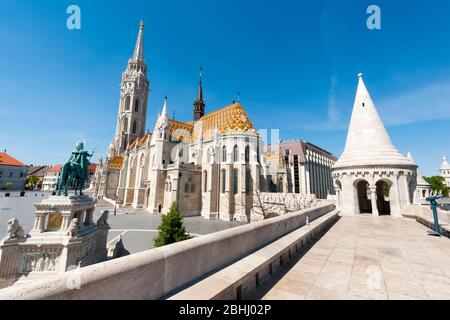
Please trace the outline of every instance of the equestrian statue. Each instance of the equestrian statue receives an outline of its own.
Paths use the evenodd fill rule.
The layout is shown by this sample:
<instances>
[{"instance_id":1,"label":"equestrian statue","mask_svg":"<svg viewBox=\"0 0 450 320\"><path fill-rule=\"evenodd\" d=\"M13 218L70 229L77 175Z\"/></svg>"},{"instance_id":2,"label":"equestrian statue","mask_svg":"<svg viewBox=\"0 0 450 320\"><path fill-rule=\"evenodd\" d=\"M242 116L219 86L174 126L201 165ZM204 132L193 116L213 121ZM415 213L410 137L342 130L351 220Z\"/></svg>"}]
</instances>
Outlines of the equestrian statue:
<instances>
[{"instance_id":1,"label":"equestrian statue","mask_svg":"<svg viewBox=\"0 0 450 320\"><path fill-rule=\"evenodd\" d=\"M63 189L64 191L64 196L68 196L67 190L69 186L73 187L75 191L75 195L77 194L77 190L79 190L79 194L82 195L82 190L85 182L89 177L89 172L88 168L90 163L89 159L93 156L94 152L91 154L84 150L84 142L78 142L75 149L72 152L70 159L63 165L58 182L57 187L57 195L60 196Z\"/></svg>"}]
</instances>

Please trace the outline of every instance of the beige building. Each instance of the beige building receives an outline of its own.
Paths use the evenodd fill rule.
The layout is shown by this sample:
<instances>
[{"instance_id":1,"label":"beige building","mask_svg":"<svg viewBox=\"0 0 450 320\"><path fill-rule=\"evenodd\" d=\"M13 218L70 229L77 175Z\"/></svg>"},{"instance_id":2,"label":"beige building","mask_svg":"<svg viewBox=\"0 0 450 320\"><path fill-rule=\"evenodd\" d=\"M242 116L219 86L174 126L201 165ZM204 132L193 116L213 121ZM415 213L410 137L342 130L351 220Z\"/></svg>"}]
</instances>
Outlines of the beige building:
<instances>
[{"instance_id":1,"label":"beige building","mask_svg":"<svg viewBox=\"0 0 450 320\"><path fill-rule=\"evenodd\" d=\"M271 177L269 187L271 192L283 192L301 194L314 194L320 199L326 199L328 195L334 194L333 180L331 174L331 168L337 160L331 153L311 143L300 140L293 140L289 141L282 141L279 143L268 146L267 162L269 166L269 173Z\"/></svg>"},{"instance_id":2,"label":"beige building","mask_svg":"<svg viewBox=\"0 0 450 320\"><path fill-rule=\"evenodd\" d=\"M384 126L376 108L364 83L362 74L359 74L359 82L354 105L344 152L332 169L338 203L344 215L356 215L362 213L371 213L375 216L381 214L390 214L396 217L400 217L403 211L410 205L414 203L414 196L417 185L417 165L401 154L393 144Z\"/></svg>"}]
</instances>

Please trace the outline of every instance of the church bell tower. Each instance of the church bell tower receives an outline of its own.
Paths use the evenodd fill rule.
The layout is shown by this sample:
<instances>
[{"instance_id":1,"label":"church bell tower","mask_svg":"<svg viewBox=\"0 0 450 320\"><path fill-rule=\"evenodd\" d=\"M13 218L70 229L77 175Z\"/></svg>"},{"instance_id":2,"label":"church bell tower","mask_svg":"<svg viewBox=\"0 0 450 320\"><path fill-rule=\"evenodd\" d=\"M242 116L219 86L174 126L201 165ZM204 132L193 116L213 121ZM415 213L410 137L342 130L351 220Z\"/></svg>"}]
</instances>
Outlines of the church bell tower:
<instances>
[{"instance_id":1,"label":"church bell tower","mask_svg":"<svg viewBox=\"0 0 450 320\"><path fill-rule=\"evenodd\" d=\"M117 123L116 134L108 152L110 158L117 155L123 154L134 140L145 135L145 131L149 85L147 78L147 65L144 60L144 22L141 21L133 57L129 59L126 70L122 73L120 99Z\"/></svg>"}]
</instances>

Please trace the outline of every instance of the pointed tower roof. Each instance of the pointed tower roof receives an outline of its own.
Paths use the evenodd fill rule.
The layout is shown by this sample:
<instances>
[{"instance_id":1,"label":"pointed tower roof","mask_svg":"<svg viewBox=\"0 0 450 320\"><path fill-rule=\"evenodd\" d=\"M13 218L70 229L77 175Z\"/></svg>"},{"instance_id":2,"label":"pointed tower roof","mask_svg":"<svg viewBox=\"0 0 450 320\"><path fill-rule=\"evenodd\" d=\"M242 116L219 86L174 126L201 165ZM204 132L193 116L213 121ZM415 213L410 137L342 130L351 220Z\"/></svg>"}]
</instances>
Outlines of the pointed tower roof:
<instances>
[{"instance_id":1,"label":"pointed tower roof","mask_svg":"<svg viewBox=\"0 0 450 320\"><path fill-rule=\"evenodd\" d=\"M443 157L443 162L441 166L440 170L446 170L450 169L450 165L448 161L446 156Z\"/></svg>"},{"instance_id":2,"label":"pointed tower roof","mask_svg":"<svg viewBox=\"0 0 450 320\"><path fill-rule=\"evenodd\" d=\"M161 115L161 119L166 123L167 123L169 118L168 119L167 103L167 96L165 96L164 99L163 109Z\"/></svg>"},{"instance_id":3,"label":"pointed tower roof","mask_svg":"<svg viewBox=\"0 0 450 320\"><path fill-rule=\"evenodd\" d=\"M363 80L363 74L358 74L359 80L351 119L349 127L345 149L342 155L333 168L340 168L358 166L385 165L407 165L409 166L414 165L400 153L393 144L384 126L379 114Z\"/></svg>"},{"instance_id":4,"label":"pointed tower roof","mask_svg":"<svg viewBox=\"0 0 450 320\"><path fill-rule=\"evenodd\" d=\"M140 22L140 28L137 39L133 57L133 60L137 62L144 62L144 23L142 19Z\"/></svg>"},{"instance_id":5,"label":"pointed tower roof","mask_svg":"<svg viewBox=\"0 0 450 320\"><path fill-rule=\"evenodd\" d=\"M417 169L417 185L423 187L429 187L430 185L423 177L419 169ZM408 151L407 158L412 164L417 165L415 161L411 152L412 151Z\"/></svg>"}]
</instances>

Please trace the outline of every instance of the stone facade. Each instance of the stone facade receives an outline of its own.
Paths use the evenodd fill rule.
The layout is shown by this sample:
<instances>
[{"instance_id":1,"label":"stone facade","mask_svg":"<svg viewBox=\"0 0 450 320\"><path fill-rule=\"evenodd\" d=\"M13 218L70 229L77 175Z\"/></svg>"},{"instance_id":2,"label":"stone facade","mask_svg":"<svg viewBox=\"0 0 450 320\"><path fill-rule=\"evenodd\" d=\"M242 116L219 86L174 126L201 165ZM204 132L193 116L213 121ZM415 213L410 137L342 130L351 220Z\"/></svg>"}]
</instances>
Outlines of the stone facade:
<instances>
[{"instance_id":1,"label":"stone facade","mask_svg":"<svg viewBox=\"0 0 450 320\"><path fill-rule=\"evenodd\" d=\"M440 168L440 173L442 177L444 177L445 184L449 187L450 187L450 164L449 164L446 156L443 157L443 162Z\"/></svg>"},{"instance_id":2,"label":"stone facade","mask_svg":"<svg viewBox=\"0 0 450 320\"><path fill-rule=\"evenodd\" d=\"M334 194L333 180L331 174L331 169L337 159L329 152L308 142L299 140L293 140L291 141L282 141L278 144L268 145L267 161L269 165L269 172L271 177L270 186L270 190L274 192L284 192L300 194L313 194L321 199L325 199L330 195Z\"/></svg>"},{"instance_id":3,"label":"stone facade","mask_svg":"<svg viewBox=\"0 0 450 320\"><path fill-rule=\"evenodd\" d=\"M417 165L401 154L394 146L384 126L360 74L356 97L344 152L332 169L336 192L337 203L344 215L356 215L362 213L371 213L376 216L380 214L390 214L396 217L401 217L403 210L414 203L414 196L417 185Z\"/></svg>"},{"instance_id":4,"label":"stone facade","mask_svg":"<svg viewBox=\"0 0 450 320\"><path fill-rule=\"evenodd\" d=\"M23 190L25 186L26 178L27 180L27 166L12 157L4 152L0 152L0 190L13 191Z\"/></svg>"},{"instance_id":5,"label":"stone facade","mask_svg":"<svg viewBox=\"0 0 450 320\"><path fill-rule=\"evenodd\" d=\"M212 112L205 114L201 74L197 96L194 101L193 120L186 122L169 119L168 114L167 97L152 132L144 133L144 128L149 88L143 53L143 24L141 24L134 56L130 60L122 78L122 86L116 134L110 146L107 161L99 163L94 179L94 195L115 201L120 205L146 209L153 214L166 213L172 202L177 201L181 212L186 216L202 216L208 219L215 219L249 221L251 206L249 195L255 190L266 189L265 166L262 154L263 142L244 109L238 102ZM133 101L143 102L142 108L127 110L127 96ZM129 124L134 121L138 124L136 132ZM124 126L124 120L128 125Z\"/></svg>"},{"instance_id":6,"label":"stone facade","mask_svg":"<svg viewBox=\"0 0 450 320\"><path fill-rule=\"evenodd\" d=\"M54 275L63 273L71 269L85 266L106 260L107 256L106 244L109 227L107 223L107 213L95 224L93 220L95 201L87 195L66 197L62 196L53 196L36 205L34 226L28 236L21 232L15 232L10 230L20 230L20 226L15 228L8 227L8 237L0 242L0 287L6 283L10 283ZM11 221L11 225L18 225L18 221Z\"/></svg>"}]
</instances>

